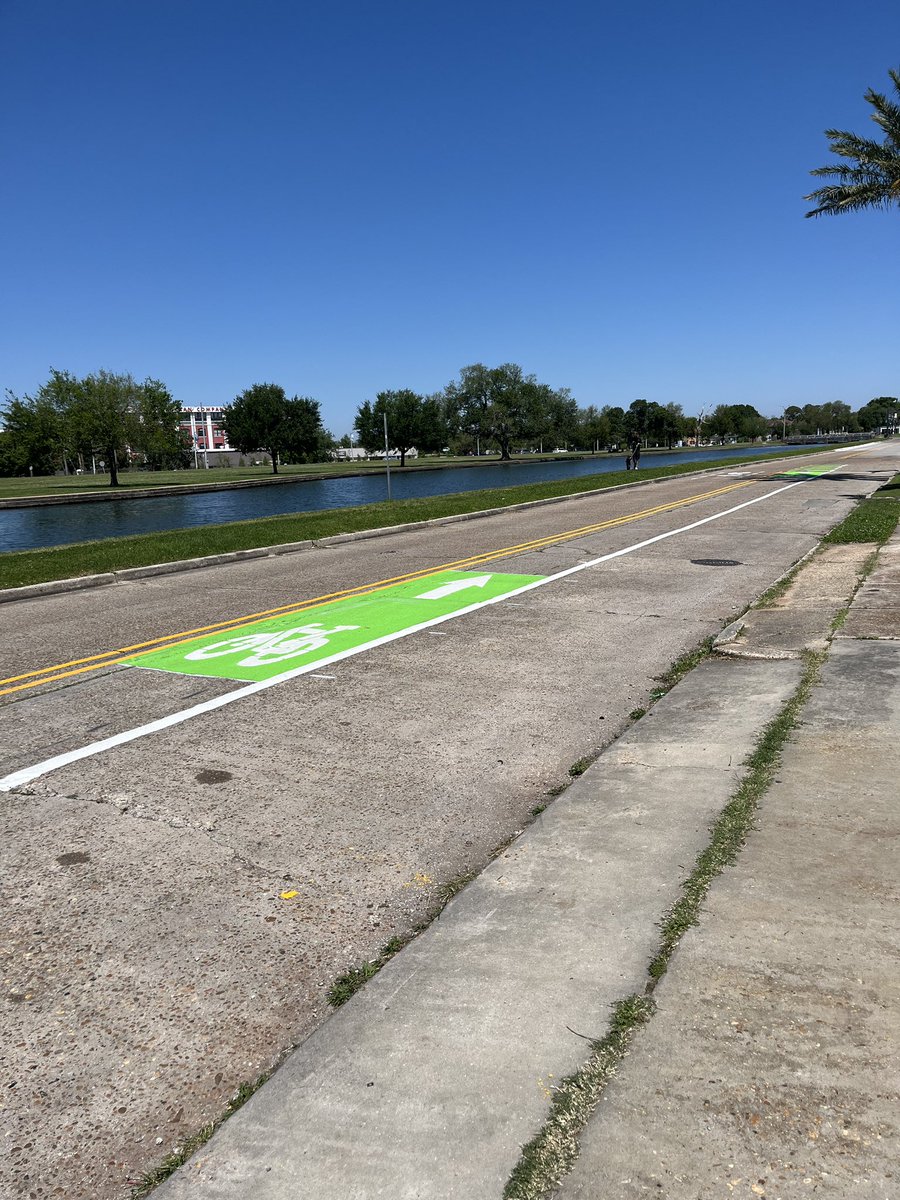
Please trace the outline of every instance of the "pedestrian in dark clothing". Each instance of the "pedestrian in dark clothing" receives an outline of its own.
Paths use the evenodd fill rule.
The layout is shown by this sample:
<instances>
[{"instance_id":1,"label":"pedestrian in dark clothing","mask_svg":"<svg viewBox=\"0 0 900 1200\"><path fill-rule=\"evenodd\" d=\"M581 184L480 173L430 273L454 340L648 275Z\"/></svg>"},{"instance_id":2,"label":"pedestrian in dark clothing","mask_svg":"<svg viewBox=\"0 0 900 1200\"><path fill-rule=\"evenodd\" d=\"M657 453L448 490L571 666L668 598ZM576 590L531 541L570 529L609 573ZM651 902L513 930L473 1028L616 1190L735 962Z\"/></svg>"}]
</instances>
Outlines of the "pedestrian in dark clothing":
<instances>
[{"instance_id":1,"label":"pedestrian in dark clothing","mask_svg":"<svg viewBox=\"0 0 900 1200\"><path fill-rule=\"evenodd\" d=\"M638 469L641 451L641 446L639 441L636 441L632 448L632 458L634 469Z\"/></svg>"}]
</instances>

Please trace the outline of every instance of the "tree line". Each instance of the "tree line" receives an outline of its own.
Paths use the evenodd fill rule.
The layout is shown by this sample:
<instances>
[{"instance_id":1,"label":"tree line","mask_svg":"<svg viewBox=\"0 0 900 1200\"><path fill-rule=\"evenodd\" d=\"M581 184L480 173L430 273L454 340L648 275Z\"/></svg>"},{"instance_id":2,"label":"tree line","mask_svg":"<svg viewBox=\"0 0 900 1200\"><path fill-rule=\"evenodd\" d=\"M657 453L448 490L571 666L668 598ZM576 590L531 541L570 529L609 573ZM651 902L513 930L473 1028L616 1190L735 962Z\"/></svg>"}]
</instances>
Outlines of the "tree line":
<instances>
[{"instance_id":1,"label":"tree line","mask_svg":"<svg viewBox=\"0 0 900 1200\"><path fill-rule=\"evenodd\" d=\"M752 404L720 405L694 416L685 415L680 405L639 398L625 406L580 406L567 388L554 388L511 362L494 367L478 363L467 366L442 391L426 395L407 389L383 391L359 405L353 422L357 442L369 452L384 451L386 417L389 448L404 463L411 448L423 453L450 451L460 455L494 453L507 460L515 452L563 449L590 453L634 445L671 447L684 442L747 441L796 434L871 432L894 427L900 402L894 397L876 397L854 411L844 402L788 407L780 414L764 417ZM121 467L155 469L190 466L192 448L188 435L179 429L180 406L162 382L102 371L81 378L56 370L33 396L17 397L9 393L0 414L0 474L8 475L96 469L107 470L115 487ZM229 445L242 453L266 450L277 473L279 462L299 463L326 460L336 445L351 445L349 434L337 444L322 424L319 401L309 397L289 396L279 384L259 383L247 388L222 410Z\"/></svg>"},{"instance_id":2,"label":"tree line","mask_svg":"<svg viewBox=\"0 0 900 1200\"><path fill-rule=\"evenodd\" d=\"M640 397L626 408L618 406L579 406L567 388L554 389L511 363L492 368L478 363L467 367L441 392L426 396L410 390L384 391L359 406L353 425L359 444L369 452L383 451L385 444L385 417L390 451L399 453L402 465L410 449L428 453L446 448L460 455L492 451L509 460L513 451L560 449L592 452L634 445L671 447L689 441L747 441L793 434L869 432L893 425L898 399L880 396L854 412L843 402L789 407L776 416L763 416L752 404L719 405L696 416L686 416L678 403L661 404ZM349 435L341 443L350 446Z\"/></svg>"},{"instance_id":3,"label":"tree line","mask_svg":"<svg viewBox=\"0 0 900 1200\"><path fill-rule=\"evenodd\" d=\"M0 475L39 475L93 471L109 472L111 486L118 486L120 470L135 467L152 470L190 467L193 449L189 435L178 427L182 408L162 382L148 378L139 384L131 375L101 371L79 378L66 371L51 370L50 377L34 394L20 397L8 392L0 411ZM322 425L319 402L305 397L289 397L278 384L256 384L242 392L225 410L226 433L231 446L243 453L265 449L277 474L279 461L300 462L326 460L335 441Z\"/></svg>"},{"instance_id":4,"label":"tree line","mask_svg":"<svg viewBox=\"0 0 900 1200\"><path fill-rule=\"evenodd\" d=\"M187 449L178 428L180 406L163 383L149 378L138 384L131 375L101 371L79 378L65 371L51 370L50 379L32 396L17 397L10 392L0 413L0 473L8 475L67 473L99 467L109 472L111 485L117 486L119 469L128 466L135 459L152 469L187 464Z\"/></svg>"}]
</instances>

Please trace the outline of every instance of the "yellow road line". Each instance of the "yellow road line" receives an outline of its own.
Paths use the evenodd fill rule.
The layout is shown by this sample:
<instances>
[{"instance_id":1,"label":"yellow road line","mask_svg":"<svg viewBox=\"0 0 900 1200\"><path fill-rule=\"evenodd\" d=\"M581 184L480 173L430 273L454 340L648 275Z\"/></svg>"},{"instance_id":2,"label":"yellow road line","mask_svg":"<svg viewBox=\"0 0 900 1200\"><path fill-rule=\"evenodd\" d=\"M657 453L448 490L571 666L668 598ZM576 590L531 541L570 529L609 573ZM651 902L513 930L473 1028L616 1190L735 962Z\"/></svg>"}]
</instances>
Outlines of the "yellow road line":
<instances>
[{"instance_id":1,"label":"yellow road line","mask_svg":"<svg viewBox=\"0 0 900 1200\"><path fill-rule=\"evenodd\" d=\"M754 480L743 481L619 517L446 563L309 599L142 642L48 667L34 670L0 680L0 684L18 684L1 690L0 697L110 666L121 665L126 659L152 653L163 645L170 647L198 640L209 632L238 630L269 616L297 612L350 597L375 593L400 583L423 579L443 571L478 566L503 558L546 548L579 537L606 530L729 493L734 490L749 486Z\"/></svg>"}]
</instances>

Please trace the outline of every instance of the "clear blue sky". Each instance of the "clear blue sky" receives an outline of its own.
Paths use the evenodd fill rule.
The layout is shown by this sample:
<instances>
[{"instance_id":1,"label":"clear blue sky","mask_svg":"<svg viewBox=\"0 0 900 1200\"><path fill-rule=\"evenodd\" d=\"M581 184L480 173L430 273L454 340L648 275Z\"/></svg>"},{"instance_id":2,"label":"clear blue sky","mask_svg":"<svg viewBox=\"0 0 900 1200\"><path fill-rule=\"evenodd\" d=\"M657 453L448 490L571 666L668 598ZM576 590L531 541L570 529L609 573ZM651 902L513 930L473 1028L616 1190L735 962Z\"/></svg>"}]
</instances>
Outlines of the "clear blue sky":
<instances>
[{"instance_id":1,"label":"clear blue sky","mask_svg":"<svg viewBox=\"0 0 900 1200\"><path fill-rule=\"evenodd\" d=\"M178 0L0 0L3 292L0 298L0 385L20 394L40 386L51 366L83 374L102 367L162 379L185 404L221 404L254 382L272 381L321 401L324 421L337 435L349 430L357 404L385 387L437 391L467 363L514 361L553 386L570 386L580 403L628 405L637 396L686 408L746 401L771 414L789 404L841 399L855 407L878 394L900 395L900 210L803 220L811 168L827 162L826 126L875 132L863 94L868 86L889 91L888 67L900 67L900 3L872 0L857 9L828 0L624 4L482 0L301 3Z\"/></svg>"}]
</instances>

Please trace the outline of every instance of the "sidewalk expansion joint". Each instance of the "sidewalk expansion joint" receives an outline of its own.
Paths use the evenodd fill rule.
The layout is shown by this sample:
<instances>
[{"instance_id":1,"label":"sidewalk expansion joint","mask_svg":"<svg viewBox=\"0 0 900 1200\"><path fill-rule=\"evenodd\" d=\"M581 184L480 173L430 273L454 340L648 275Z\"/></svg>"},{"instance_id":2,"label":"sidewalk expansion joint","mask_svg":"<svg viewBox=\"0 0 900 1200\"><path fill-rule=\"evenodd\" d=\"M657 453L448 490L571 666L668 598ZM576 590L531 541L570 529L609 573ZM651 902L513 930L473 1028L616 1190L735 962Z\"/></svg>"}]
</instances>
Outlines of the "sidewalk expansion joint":
<instances>
[{"instance_id":1,"label":"sidewalk expansion joint","mask_svg":"<svg viewBox=\"0 0 900 1200\"><path fill-rule=\"evenodd\" d=\"M592 1043L592 1054L579 1070L562 1080L553 1090L548 1119L537 1135L522 1148L521 1156L504 1189L503 1200L546 1200L577 1160L579 1136L625 1057L638 1029L651 1019L655 1010L653 995L687 929L700 923L701 907L715 878L735 862L753 825L759 804L775 778L781 759L781 752L817 682L825 654L806 653L803 676L795 690L759 734L755 748L744 762L746 773L710 829L709 843L698 857L690 875L682 883L681 895L660 921L661 936L658 954L649 965L644 994L626 996L613 1004L609 1033Z\"/></svg>"}]
</instances>

